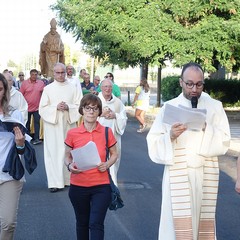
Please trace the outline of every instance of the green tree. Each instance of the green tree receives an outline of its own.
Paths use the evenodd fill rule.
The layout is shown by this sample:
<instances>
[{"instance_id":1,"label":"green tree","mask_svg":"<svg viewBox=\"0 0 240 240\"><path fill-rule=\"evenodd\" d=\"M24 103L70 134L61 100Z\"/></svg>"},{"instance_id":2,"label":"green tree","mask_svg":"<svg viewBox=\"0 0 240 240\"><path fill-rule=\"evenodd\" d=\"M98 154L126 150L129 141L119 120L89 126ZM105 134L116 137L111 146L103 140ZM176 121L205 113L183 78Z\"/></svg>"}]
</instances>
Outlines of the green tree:
<instances>
[{"instance_id":1,"label":"green tree","mask_svg":"<svg viewBox=\"0 0 240 240\"><path fill-rule=\"evenodd\" d=\"M64 51L65 59L65 63L66 65L71 64L74 66L77 66L79 63L80 55L80 51L74 50L71 49L69 45L64 45Z\"/></svg>"},{"instance_id":2,"label":"green tree","mask_svg":"<svg viewBox=\"0 0 240 240\"><path fill-rule=\"evenodd\" d=\"M174 0L111 0L91 0L87 1L81 0L58 0L53 7L59 14L60 25L67 31L73 32L78 40L81 39L86 51L93 56L98 57L106 62L119 65L123 67L132 66L145 63L154 63L159 65L166 58L174 59L176 65L181 65L189 61L196 61L202 64L208 70L213 70L216 61L229 69L239 64L239 52L240 28L239 24L240 16L240 1L236 0L232 1L222 0L215 1L211 0L198 1L194 0L186 1Z\"/></svg>"},{"instance_id":3,"label":"green tree","mask_svg":"<svg viewBox=\"0 0 240 240\"><path fill-rule=\"evenodd\" d=\"M17 66L17 65L14 61L10 59L7 63L7 66L12 68L16 68Z\"/></svg>"},{"instance_id":4,"label":"green tree","mask_svg":"<svg viewBox=\"0 0 240 240\"><path fill-rule=\"evenodd\" d=\"M239 49L240 31L239 19L240 21L240 0L235 0L231 1L225 0L192 0L186 1L174 0L81 0L59 0L52 8L58 12L60 24L66 31L70 31L74 33L77 40L81 40L85 49L89 54L102 60L106 63L116 64L122 67L141 65L147 71L148 64L158 65L159 69L158 83L160 89L161 75L161 69L166 59L174 60L175 66L180 66L187 62L192 61L200 63L208 71L214 71L219 64L226 67L230 72L234 66L237 71L240 65Z\"/></svg>"}]
</instances>

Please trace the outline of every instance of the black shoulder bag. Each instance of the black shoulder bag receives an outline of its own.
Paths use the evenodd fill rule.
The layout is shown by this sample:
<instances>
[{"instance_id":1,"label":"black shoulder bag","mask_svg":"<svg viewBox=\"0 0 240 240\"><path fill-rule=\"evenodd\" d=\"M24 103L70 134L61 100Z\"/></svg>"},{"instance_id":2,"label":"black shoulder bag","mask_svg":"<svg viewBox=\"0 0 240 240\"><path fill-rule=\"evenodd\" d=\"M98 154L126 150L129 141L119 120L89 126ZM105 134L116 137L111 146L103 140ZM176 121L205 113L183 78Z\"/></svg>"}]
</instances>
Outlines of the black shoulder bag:
<instances>
[{"instance_id":1,"label":"black shoulder bag","mask_svg":"<svg viewBox=\"0 0 240 240\"><path fill-rule=\"evenodd\" d=\"M111 202L109 206L109 210L117 210L118 208L122 208L124 205L123 201L120 195L120 192L118 188L114 183L112 179L110 174L110 170L108 168L108 173L110 182L111 190ZM106 161L108 160L109 156L108 139L108 127L105 127L106 146Z\"/></svg>"}]
</instances>

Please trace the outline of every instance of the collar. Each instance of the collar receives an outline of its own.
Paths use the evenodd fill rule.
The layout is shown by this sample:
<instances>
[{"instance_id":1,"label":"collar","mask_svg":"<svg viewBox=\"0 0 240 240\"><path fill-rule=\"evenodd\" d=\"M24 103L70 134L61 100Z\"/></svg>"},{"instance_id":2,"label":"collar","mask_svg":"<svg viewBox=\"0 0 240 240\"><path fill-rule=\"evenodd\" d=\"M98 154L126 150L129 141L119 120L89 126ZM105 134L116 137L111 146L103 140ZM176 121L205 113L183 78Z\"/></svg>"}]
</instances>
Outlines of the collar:
<instances>
[{"instance_id":1,"label":"collar","mask_svg":"<svg viewBox=\"0 0 240 240\"><path fill-rule=\"evenodd\" d=\"M84 126L84 125L83 121L79 127L79 132L81 133L85 133L85 132L89 133ZM101 131L101 126L97 120L96 127L92 132L96 131L99 132Z\"/></svg>"}]
</instances>

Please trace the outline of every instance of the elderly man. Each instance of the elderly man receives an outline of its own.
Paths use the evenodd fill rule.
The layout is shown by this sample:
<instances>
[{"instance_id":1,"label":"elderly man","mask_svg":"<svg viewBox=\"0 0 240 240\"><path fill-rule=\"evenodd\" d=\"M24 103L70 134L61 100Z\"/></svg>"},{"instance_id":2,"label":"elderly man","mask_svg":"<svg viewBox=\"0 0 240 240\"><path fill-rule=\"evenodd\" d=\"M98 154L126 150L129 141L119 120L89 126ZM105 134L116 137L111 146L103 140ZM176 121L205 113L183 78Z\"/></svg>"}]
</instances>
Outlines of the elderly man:
<instances>
[{"instance_id":1,"label":"elderly man","mask_svg":"<svg viewBox=\"0 0 240 240\"><path fill-rule=\"evenodd\" d=\"M44 157L46 173L47 173L48 186L51 192L56 192L61 189L70 184L70 175L65 166L64 165L65 151L64 140L69 129L76 127L76 123L80 117L78 110L80 103L81 97L80 93L75 86L67 81L65 77L66 75L66 69L65 65L61 63L57 63L54 67L54 82L45 87L42 95L39 107L39 112L43 120L44 126Z\"/></svg>"},{"instance_id":2,"label":"elderly man","mask_svg":"<svg viewBox=\"0 0 240 240\"><path fill-rule=\"evenodd\" d=\"M191 62L183 66L181 77L179 81L182 88L182 93L177 97L165 103L155 120L147 136L148 151L151 160L157 163L165 165L164 173L162 183L162 198L161 217L159 231L159 240L165 239L169 240L184 239L190 239L195 240L199 239L216 240L216 231L215 214L218 189L219 171L218 160L217 156L225 154L228 149L230 141L230 131L227 117L223 108L221 102L213 99L207 94L203 92L204 82L204 73L200 65ZM197 114L196 107L202 110L203 122L198 128L193 130L187 123L181 122L169 123L164 116L168 106L172 108L176 107L178 110L189 109L188 111Z\"/></svg>"},{"instance_id":3,"label":"elderly man","mask_svg":"<svg viewBox=\"0 0 240 240\"><path fill-rule=\"evenodd\" d=\"M102 81L101 86L101 91L98 95L102 102L103 107L103 111L101 116L99 118L99 122L103 125L111 128L115 137L117 141L117 145L118 157L117 161L111 166L110 171L113 180L116 185L117 185L117 175L120 164L121 154L121 137L124 133L127 122L127 119L125 107L119 98L115 97L112 93L113 84L111 80L107 79L106 79Z\"/></svg>"},{"instance_id":4,"label":"elderly man","mask_svg":"<svg viewBox=\"0 0 240 240\"><path fill-rule=\"evenodd\" d=\"M90 83L90 75L87 73L85 73L83 77L83 81L84 80L81 84L83 95L84 95L88 93L92 93L94 90L94 85L91 81Z\"/></svg>"},{"instance_id":5,"label":"elderly man","mask_svg":"<svg viewBox=\"0 0 240 240\"><path fill-rule=\"evenodd\" d=\"M26 124L28 117L28 106L27 102L23 96L22 93L15 89L17 88L13 87L13 78L11 74L9 73L5 73L3 74L8 82L9 87L10 91L10 100L9 105L16 109L18 109L22 114L24 121L25 125Z\"/></svg>"}]
</instances>

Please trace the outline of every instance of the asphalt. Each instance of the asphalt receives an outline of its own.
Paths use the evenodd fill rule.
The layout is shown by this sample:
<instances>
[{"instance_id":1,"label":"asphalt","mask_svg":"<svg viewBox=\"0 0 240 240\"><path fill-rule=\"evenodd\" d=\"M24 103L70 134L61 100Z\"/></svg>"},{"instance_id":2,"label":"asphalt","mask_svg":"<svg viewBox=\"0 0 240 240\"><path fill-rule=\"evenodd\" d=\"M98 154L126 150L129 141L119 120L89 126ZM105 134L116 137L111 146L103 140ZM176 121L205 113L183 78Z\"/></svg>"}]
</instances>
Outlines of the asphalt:
<instances>
[{"instance_id":1,"label":"asphalt","mask_svg":"<svg viewBox=\"0 0 240 240\"><path fill-rule=\"evenodd\" d=\"M240 148L240 111L232 111L226 110L226 111L229 121L232 136L229 149L225 155L221 156L219 156L219 162L220 170L224 172L228 175L235 181L237 176L236 169L237 159L239 154ZM151 108L146 112L145 117L148 126L148 130L150 128L154 120L160 109L160 108L149 107ZM128 117L134 117L135 109L129 106L126 106L126 110L128 115Z\"/></svg>"}]
</instances>

